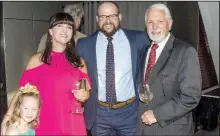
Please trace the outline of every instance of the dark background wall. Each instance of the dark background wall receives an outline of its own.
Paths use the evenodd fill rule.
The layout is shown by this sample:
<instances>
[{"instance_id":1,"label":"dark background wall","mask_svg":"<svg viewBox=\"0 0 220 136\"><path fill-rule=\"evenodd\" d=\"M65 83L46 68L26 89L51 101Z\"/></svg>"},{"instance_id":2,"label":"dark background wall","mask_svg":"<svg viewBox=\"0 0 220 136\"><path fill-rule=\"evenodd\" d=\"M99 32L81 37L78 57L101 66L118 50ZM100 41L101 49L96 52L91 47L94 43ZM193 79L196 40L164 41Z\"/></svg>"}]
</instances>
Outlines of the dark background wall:
<instances>
[{"instance_id":1,"label":"dark background wall","mask_svg":"<svg viewBox=\"0 0 220 136\"><path fill-rule=\"evenodd\" d=\"M199 27L198 23L199 11L198 2L186 1L182 2L178 2L168 1L166 5L170 8L173 19L174 20L172 30L173 34L177 37L191 44L195 47L197 47L198 43L198 33Z\"/></svg>"}]
</instances>

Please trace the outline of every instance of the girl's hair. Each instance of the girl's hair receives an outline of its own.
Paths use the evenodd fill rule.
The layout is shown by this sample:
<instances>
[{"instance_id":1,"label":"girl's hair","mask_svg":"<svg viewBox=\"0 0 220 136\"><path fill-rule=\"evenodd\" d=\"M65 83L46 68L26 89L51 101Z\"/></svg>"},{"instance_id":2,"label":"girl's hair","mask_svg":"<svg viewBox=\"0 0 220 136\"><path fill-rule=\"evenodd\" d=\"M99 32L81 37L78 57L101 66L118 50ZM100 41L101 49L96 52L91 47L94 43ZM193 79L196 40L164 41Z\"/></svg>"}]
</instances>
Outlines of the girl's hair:
<instances>
[{"instance_id":1,"label":"girl's hair","mask_svg":"<svg viewBox=\"0 0 220 136\"><path fill-rule=\"evenodd\" d=\"M11 125L16 122L20 122L21 117L20 114L20 107L23 101L24 97L32 97L36 98L36 99L38 102L38 114L36 118L31 122L29 124L32 129L33 127L38 125L39 123L39 115L41 107L42 101L41 103L41 99L39 93L29 91L30 92L22 92L18 97L16 103L15 101L15 106L13 112L13 113L10 119L6 124L7 126Z\"/></svg>"},{"instance_id":2,"label":"girl's hair","mask_svg":"<svg viewBox=\"0 0 220 136\"><path fill-rule=\"evenodd\" d=\"M76 51L75 44L74 36L76 32L76 29L74 24L74 20L70 14L62 12L54 14L50 19L49 28L50 29L54 27L59 24L67 24L71 26L72 26L73 33L72 31L72 37L68 43L66 44L65 55L68 61L75 67L82 67L82 63L80 57L76 55ZM46 64L50 65L51 57L50 59L52 48L52 37L49 32L49 29L48 31L46 45L46 47L42 55L41 60L43 62Z\"/></svg>"}]
</instances>

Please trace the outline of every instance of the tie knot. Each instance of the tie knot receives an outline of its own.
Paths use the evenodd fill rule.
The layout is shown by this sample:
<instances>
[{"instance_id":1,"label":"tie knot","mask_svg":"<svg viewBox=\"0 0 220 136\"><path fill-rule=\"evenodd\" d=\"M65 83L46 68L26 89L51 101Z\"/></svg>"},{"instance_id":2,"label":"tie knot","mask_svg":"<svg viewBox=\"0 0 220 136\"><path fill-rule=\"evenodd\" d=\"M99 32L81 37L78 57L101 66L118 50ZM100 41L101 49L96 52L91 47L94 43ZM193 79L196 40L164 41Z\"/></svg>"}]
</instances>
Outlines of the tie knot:
<instances>
[{"instance_id":1,"label":"tie knot","mask_svg":"<svg viewBox=\"0 0 220 136\"><path fill-rule=\"evenodd\" d=\"M110 43L113 39L112 37L107 37L107 39Z\"/></svg>"},{"instance_id":2,"label":"tie knot","mask_svg":"<svg viewBox=\"0 0 220 136\"><path fill-rule=\"evenodd\" d=\"M153 44L152 46L152 50L155 50L159 47L158 44Z\"/></svg>"}]
</instances>

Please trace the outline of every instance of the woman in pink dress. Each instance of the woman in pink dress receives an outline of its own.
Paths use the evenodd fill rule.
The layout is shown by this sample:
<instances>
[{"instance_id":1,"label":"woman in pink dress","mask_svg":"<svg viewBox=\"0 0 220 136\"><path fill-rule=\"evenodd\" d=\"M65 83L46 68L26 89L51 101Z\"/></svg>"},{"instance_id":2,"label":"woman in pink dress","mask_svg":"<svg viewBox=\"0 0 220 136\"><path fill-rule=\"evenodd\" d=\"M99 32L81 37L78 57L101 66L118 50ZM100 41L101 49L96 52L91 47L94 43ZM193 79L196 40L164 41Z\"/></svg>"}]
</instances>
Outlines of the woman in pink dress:
<instances>
[{"instance_id":1,"label":"woman in pink dress","mask_svg":"<svg viewBox=\"0 0 220 136\"><path fill-rule=\"evenodd\" d=\"M73 113L76 107L76 101L84 102L88 99L89 95L89 90L78 90L73 95L72 90L76 90L75 86L76 82L81 79L85 78L89 80L87 73L86 65L83 59L76 55L74 37L75 32L74 21L70 15L66 13L57 13L51 17L46 48L44 52L35 55L31 57L26 68L21 77L19 86L23 86L28 83L35 85L39 89L42 100L42 106L40 116L40 122L39 126L35 128L36 134L39 135L86 135L86 131L84 119L83 114L77 114ZM7 113L10 117L10 109L13 109L12 103ZM16 100L16 97L12 98Z\"/></svg>"}]
</instances>

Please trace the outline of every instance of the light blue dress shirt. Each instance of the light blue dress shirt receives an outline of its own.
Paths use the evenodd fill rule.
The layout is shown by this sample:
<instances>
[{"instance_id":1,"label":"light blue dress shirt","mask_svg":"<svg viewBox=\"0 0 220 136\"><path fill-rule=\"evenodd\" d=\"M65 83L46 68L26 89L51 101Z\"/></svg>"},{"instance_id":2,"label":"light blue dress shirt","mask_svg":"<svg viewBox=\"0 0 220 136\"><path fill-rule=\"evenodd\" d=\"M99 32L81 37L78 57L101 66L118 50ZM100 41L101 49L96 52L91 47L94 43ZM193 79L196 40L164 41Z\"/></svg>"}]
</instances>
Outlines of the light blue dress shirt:
<instances>
[{"instance_id":1,"label":"light blue dress shirt","mask_svg":"<svg viewBox=\"0 0 220 136\"><path fill-rule=\"evenodd\" d=\"M131 98L135 96L134 83L132 73L132 68L131 55L130 44L124 32L120 29L113 35L113 39L112 41L114 49L115 72L115 83L117 102L126 101ZM102 32L99 32L97 37L96 48L97 63L98 77L98 97L99 101L106 101L106 52L108 43L107 38Z\"/></svg>"}]
</instances>

